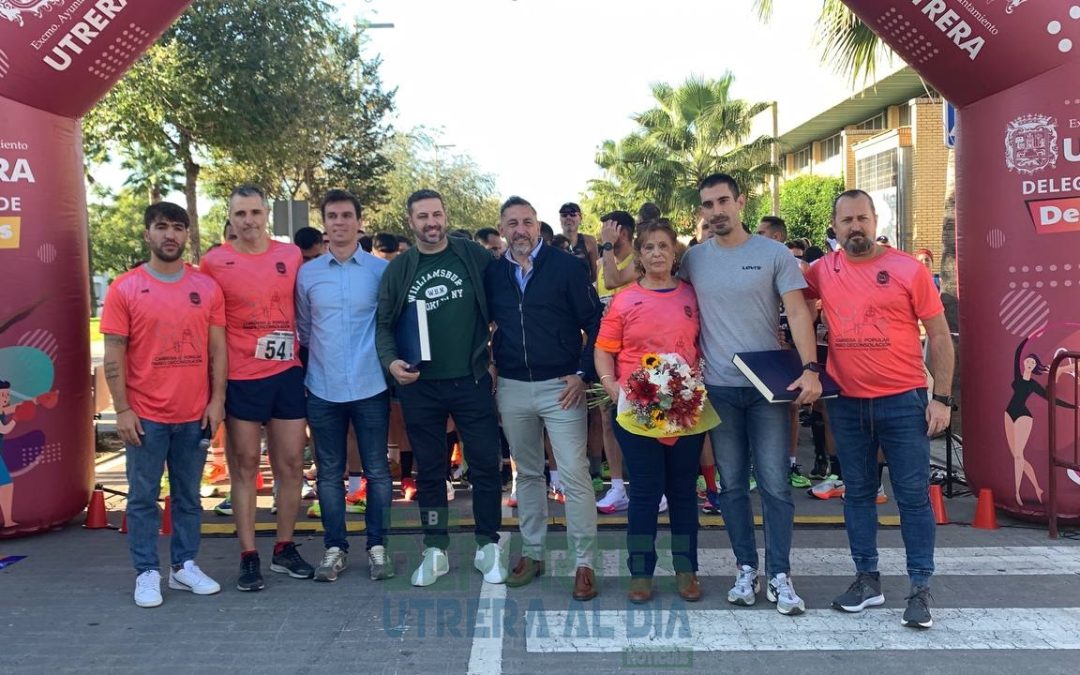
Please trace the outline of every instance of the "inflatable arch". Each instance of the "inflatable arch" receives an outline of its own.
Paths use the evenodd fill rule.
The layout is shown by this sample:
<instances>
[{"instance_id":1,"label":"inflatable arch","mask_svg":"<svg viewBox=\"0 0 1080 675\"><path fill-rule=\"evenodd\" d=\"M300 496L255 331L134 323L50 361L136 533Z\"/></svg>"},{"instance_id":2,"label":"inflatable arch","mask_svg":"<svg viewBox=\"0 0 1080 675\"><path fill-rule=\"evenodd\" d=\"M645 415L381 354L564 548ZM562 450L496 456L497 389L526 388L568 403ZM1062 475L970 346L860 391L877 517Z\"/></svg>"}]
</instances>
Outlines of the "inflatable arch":
<instances>
[{"instance_id":1,"label":"inflatable arch","mask_svg":"<svg viewBox=\"0 0 1080 675\"><path fill-rule=\"evenodd\" d=\"M1026 373L1030 354L1047 363L1059 348L1080 349L1080 156L1080 0L844 0L874 31L961 111L957 169L958 270L961 293L960 330L965 339L962 362L967 474L974 487L991 487L1001 508L1041 516L1040 494L1026 477L1021 488L1023 505L1015 501L1014 457L1022 456L1033 465L1037 484L1045 490L1047 469L1046 402L1029 383L1046 376ZM89 312L86 214L79 119L188 5L187 0L0 0L0 270L0 384L0 460L0 513L9 499L17 526L0 529L0 537L41 532L70 520L86 506L93 481L93 445L87 325ZM1059 515L1080 518L1080 487L1063 475ZM1015 423L1026 414L1034 420L1029 440L1018 448ZM1012 394L1017 381L1032 394L1017 403ZM1061 436L1071 442L1071 415L1064 416Z\"/></svg>"}]
</instances>

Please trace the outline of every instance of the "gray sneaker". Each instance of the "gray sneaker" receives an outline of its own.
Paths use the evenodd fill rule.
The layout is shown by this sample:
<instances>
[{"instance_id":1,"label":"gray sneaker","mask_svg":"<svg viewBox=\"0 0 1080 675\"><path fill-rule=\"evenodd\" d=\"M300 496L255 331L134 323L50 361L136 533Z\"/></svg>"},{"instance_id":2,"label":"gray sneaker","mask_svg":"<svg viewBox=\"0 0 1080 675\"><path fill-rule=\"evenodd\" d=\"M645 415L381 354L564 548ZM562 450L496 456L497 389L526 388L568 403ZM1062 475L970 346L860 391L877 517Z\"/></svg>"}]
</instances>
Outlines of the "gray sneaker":
<instances>
[{"instance_id":1,"label":"gray sneaker","mask_svg":"<svg viewBox=\"0 0 1080 675\"><path fill-rule=\"evenodd\" d=\"M768 601L776 604L777 611L782 614L791 616L803 614L806 610L805 603L795 592L790 577L783 573L779 573L767 582L766 595Z\"/></svg>"},{"instance_id":2,"label":"gray sneaker","mask_svg":"<svg viewBox=\"0 0 1080 675\"><path fill-rule=\"evenodd\" d=\"M747 565L743 565L740 569L734 585L729 591L727 599L729 603L738 605L751 606L755 604L760 585L757 570Z\"/></svg>"},{"instance_id":3,"label":"gray sneaker","mask_svg":"<svg viewBox=\"0 0 1080 675\"><path fill-rule=\"evenodd\" d=\"M369 570L371 580L380 580L389 579L394 577L394 573L392 561L388 557L384 546L377 545L368 550Z\"/></svg>"},{"instance_id":4,"label":"gray sneaker","mask_svg":"<svg viewBox=\"0 0 1080 675\"><path fill-rule=\"evenodd\" d=\"M933 624L929 607L931 599L929 586L912 586L910 595L906 598L907 606L902 619L902 626L923 629L929 629Z\"/></svg>"},{"instance_id":5,"label":"gray sneaker","mask_svg":"<svg viewBox=\"0 0 1080 675\"><path fill-rule=\"evenodd\" d=\"M339 573L345 569L347 565L347 554L340 548L335 546L327 549L321 562L314 572L314 580L321 582L332 582L337 580Z\"/></svg>"},{"instance_id":6,"label":"gray sneaker","mask_svg":"<svg viewBox=\"0 0 1080 675\"><path fill-rule=\"evenodd\" d=\"M881 592L879 572L859 572L851 585L846 592L835 598L832 602L832 607L844 611L854 613L859 612L870 606L878 606L884 604L885 599Z\"/></svg>"}]
</instances>

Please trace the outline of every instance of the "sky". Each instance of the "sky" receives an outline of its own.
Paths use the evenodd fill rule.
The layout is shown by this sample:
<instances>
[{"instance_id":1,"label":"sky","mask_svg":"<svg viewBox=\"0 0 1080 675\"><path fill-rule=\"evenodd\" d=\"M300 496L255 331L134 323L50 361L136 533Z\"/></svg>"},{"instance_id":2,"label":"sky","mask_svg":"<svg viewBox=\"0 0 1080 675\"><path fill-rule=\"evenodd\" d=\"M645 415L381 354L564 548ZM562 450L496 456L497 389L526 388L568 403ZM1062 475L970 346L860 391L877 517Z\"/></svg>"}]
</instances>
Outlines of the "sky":
<instances>
[{"instance_id":1,"label":"sky","mask_svg":"<svg viewBox=\"0 0 1080 675\"><path fill-rule=\"evenodd\" d=\"M382 56L380 73L386 88L397 88L394 127L403 131L417 125L441 130L441 152L467 154L496 179L500 198L517 193L535 204L543 221L557 222L557 208L565 201L577 201L590 179L602 176L595 162L595 152L605 139L619 139L635 129L631 116L652 107L651 85L660 81L676 85L693 75L717 79L730 69L734 74L733 94L750 101L777 101L780 132L790 129L853 93L849 77L821 64L819 49L813 44L814 22L822 4L816 0L776 0L773 20L765 25L756 17L751 0L464 0L336 0L343 19L395 24L393 28L370 29L365 54Z\"/></svg>"}]
</instances>

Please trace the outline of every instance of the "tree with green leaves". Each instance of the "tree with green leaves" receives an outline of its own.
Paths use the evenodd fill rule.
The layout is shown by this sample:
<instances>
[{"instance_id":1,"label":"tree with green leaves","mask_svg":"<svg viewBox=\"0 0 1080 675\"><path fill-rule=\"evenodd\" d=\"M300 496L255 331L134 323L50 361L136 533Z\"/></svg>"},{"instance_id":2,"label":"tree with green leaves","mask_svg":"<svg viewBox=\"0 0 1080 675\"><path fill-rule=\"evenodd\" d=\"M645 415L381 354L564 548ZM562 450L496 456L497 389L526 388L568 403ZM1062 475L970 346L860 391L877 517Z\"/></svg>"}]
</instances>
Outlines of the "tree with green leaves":
<instances>
[{"instance_id":1,"label":"tree with green leaves","mask_svg":"<svg viewBox=\"0 0 1080 675\"><path fill-rule=\"evenodd\" d=\"M148 203L144 191L128 185L115 194L99 187L92 191L88 205L90 256L94 274L103 273L115 277L139 263L148 259L149 253L144 241L143 213Z\"/></svg>"},{"instance_id":2,"label":"tree with green leaves","mask_svg":"<svg viewBox=\"0 0 1080 675\"><path fill-rule=\"evenodd\" d=\"M499 201L493 176L482 171L471 157L461 154L438 153L438 137L430 130L420 127L406 133L398 133L391 140L388 153L392 168L386 180L387 197L364 212L367 232L391 232L410 236L404 204L411 193L422 188L433 188L442 194L451 228L464 228L474 232L479 228L496 226L499 219Z\"/></svg>"},{"instance_id":3,"label":"tree with green leaves","mask_svg":"<svg viewBox=\"0 0 1080 675\"><path fill-rule=\"evenodd\" d=\"M844 182L842 178L811 175L804 175L787 180L780 186L780 215L786 222L789 239L798 238L806 238L813 244L824 248L826 229L830 226L833 200L844 190Z\"/></svg>"},{"instance_id":4,"label":"tree with green leaves","mask_svg":"<svg viewBox=\"0 0 1080 675\"><path fill-rule=\"evenodd\" d=\"M770 151L776 140L769 136L751 137L751 120L768 107L768 103L753 103L730 96L733 74L727 73L718 80L691 77L681 85L657 84L651 89L656 106L634 116L640 128L619 141L605 141L597 156L597 163L606 173L605 178L592 181L585 203L612 206L632 210L645 201L655 202L682 232L693 232L696 220L698 181L712 173L725 172L736 178L752 201L768 177L777 173L778 169L770 160Z\"/></svg>"},{"instance_id":5,"label":"tree with green leaves","mask_svg":"<svg viewBox=\"0 0 1080 675\"><path fill-rule=\"evenodd\" d=\"M114 146L127 156L135 156L138 148L164 152L182 169L187 207L192 219L191 245L196 257L201 249L196 205L200 176L206 161L245 167L243 182L261 181L271 194L298 191L286 186L289 178L298 186L307 179L318 189L331 182L358 187L366 179L376 188L386 163L377 150L386 132L383 119L392 102L373 74L378 62L366 66L360 61L355 33L333 23L334 8L322 0L197 0L91 112L84 121L88 158L102 160Z\"/></svg>"}]
</instances>

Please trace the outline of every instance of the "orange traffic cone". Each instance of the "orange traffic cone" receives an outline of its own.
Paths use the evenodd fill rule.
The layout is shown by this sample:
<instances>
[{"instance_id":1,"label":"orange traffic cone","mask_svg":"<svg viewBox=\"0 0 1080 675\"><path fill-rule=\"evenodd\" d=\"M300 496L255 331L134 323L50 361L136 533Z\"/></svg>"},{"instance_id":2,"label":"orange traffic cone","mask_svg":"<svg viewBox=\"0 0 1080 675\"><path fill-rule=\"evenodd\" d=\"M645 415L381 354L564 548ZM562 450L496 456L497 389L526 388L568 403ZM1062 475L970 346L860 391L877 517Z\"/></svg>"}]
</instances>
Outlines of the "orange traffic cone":
<instances>
[{"instance_id":1,"label":"orange traffic cone","mask_svg":"<svg viewBox=\"0 0 1080 675\"><path fill-rule=\"evenodd\" d=\"M949 523L944 502L941 486L936 484L929 487L929 495L931 506L936 524L941 525Z\"/></svg>"},{"instance_id":2,"label":"orange traffic cone","mask_svg":"<svg viewBox=\"0 0 1080 675\"><path fill-rule=\"evenodd\" d=\"M165 497L163 514L160 532L161 535L172 535L172 529L171 497L167 495L167 496Z\"/></svg>"},{"instance_id":3,"label":"orange traffic cone","mask_svg":"<svg viewBox=\"0 0 1080 675\"><path fill-rule=\"evenodd\" d=\"M121 534L128 534L127 522L126 509L123 511L121 524L118 532Z\"/></svg>"},{"instance_id":4,"label":"orange traffic cone","mask_svg":"<svg viewBox=\"0 0 1080 675\"><path fill-rule=\"evenodd\" d=\"M998 529L992 491L990 488L982 488L979 492L976 512L972 527L979 529Z\"/></svg>"},{"instance_id":5,"label":"orange traffic cone","mask_svg":"<svg viewBox=\"0 0 1080 675\"><path fill-rule=\"evenodd\" d=\"M103 529L109 527L106 514L106 509L104 499L103 486L100 484L96 484L87 508L87 515L83 527L89 529Z\"/></svg>"},{"instance_id":6,"label":"orange traffic cone","mask_svg":"<svg viewBox=\"0 0 1080 675\"><path fill-rule=\"evenodd\" d=\"M255 486L257 491L264 489L265 485L264 477L260 467L256 475Z\"/></svg>"}]
</instances>

